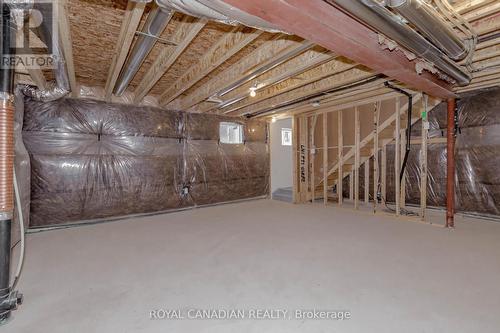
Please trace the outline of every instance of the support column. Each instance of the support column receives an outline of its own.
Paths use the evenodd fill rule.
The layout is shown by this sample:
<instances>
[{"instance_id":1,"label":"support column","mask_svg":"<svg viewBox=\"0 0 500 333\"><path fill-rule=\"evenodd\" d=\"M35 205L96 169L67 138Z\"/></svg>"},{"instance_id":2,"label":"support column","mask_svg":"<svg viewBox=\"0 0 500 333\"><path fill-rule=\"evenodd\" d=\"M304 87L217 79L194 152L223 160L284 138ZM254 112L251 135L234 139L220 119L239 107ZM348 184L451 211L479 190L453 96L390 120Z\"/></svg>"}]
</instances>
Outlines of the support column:
<instances>
[{"instance_id":1,"label":"support column","mask_svg":"<svg viewBox=\"0 0 500 333\"><path fill-rule=\"evenodd\" d=\"M337 184L338 204L340 207L343 203L343 161L344 157L343 152L343 134L342 130L343 126L342 115L342 110L338 110L338 145L337 143L338 150L338 180Z\"/></svg>"},{"instance_id":2,"label":"support column","mask_svg":"<svg viewBox=\"0 0 500 333\"><path fill-rule=\"evenodd\" d=\"M323 194L324 204L327 205L328 201L328 145L328 113L324 112L322 117L323 125Z\"/></svg>"},{"instance_id":3,"label":"support column","mask_svg":"<svg viewBox=\"0 0 500 333\"><path fill-rule=\"evenodd\" d=\"M446 225L444 225L448 228L454 228L454 197L455 163L454 147L455 143L455 114L456 102L454 98L452 98L447 100L447 195L446 204L447 208Z\"/></svg>"},{"instance_id":4,"label":"support column","mask_svg":"<svg viewBox=\"0 0 500 333\"><path fill-rule=\"evenodd\" d=\"M354 174L354 208L357 209L359 208L359 179L360 157L360 126L359 111L358 107L355 107L355 151Z\"/></svg>"}]
</instances>

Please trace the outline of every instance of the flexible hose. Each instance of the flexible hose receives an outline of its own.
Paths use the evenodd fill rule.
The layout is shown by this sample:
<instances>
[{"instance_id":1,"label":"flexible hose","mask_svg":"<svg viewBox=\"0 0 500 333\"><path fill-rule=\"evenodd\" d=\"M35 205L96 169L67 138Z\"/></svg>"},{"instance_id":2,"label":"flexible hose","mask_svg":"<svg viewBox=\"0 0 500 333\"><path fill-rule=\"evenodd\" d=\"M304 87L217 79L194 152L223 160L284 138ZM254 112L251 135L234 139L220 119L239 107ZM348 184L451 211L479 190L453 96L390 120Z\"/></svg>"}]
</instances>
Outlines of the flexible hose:
<instances>
[{"instance_id":1,"label":"flexible hose","mask_svg":"<svg viewBox=\"0 0 500 333\"><path fill-rule=\"evenodd\" d=\"M21 237L20 242L21 247L19 260L13 282L11 288L13 291L19 280L21 273L24 261L25 247L25 232L23 215L19 190L18 183L14 169L14 188L16 204L18 212L18 216L20 227L20 233Z\"/></svg>"}]
</instances>

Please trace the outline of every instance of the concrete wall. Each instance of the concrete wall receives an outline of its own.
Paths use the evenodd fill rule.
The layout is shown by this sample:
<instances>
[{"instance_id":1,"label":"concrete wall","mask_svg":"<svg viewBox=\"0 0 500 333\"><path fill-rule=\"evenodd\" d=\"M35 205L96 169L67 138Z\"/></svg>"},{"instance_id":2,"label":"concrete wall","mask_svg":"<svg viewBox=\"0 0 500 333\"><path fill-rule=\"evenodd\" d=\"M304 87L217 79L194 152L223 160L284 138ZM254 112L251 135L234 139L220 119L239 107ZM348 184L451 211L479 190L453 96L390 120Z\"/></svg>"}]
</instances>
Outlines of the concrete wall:
<instances>
[{"instance_id":1,"label":"concrete wall","mask_svg":"<svg viewBox=\"0 0 500 333\"><path fill-rule=\"evenodd\" d=\"M292 171L293 161L293 155L292 146L282 146L281 137L281 128L292 128L292 121L291 117L286 119L278 120L274 123L270 123L270 136L271 158L271 188L273 193L277 188L292 187L293 183Z\"/></svg>"}]
</instances>

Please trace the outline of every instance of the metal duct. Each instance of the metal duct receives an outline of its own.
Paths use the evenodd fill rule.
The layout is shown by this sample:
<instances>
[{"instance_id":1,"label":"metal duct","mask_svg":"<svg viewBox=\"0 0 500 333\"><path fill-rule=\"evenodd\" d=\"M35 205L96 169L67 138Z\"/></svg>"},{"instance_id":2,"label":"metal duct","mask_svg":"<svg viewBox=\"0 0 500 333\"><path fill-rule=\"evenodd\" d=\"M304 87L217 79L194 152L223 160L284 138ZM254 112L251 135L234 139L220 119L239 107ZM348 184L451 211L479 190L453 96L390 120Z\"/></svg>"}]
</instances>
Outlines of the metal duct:
<instances>
[{"instance_id":1,"label":"metal duct","mask_svg":"<svg viewBox=\"0 0 500 333\"><path fill-rule=\"evenodd\" d=\"M286 62L292 58L312 48L315 44L312 42L306 42L298 47L281 54L281 55L276 58L269 61L260 67L256 68L246 75L232 84L218 92L217 91L216 97L221 97L239 87L265 73Z\"/></svg>"},{"instance_id":2,"label":"metal duct","mask_svg":"<svg viewBox=\"0 0 500 333\"><path fill-rule=\"evenodd\" d=\"M430 40L449 57L455 60L460 60L464 58L470 50L465 43L454 31L449 25L440 18L434 8L422 0L386 0L386 4L405 18L411 23L426 37Z\"/></svg>"},{"instance_id":3,"label":"metal duct","mask_svg":"<svg viewBox=\"0 0 500 333\"><path fill-rule=\"evenodd\" d=\"M270 32L283 32L279 28L260 18L249 14L220 0L157 0L159 5L193 16L217 21L232 25L236 25L240 23L247 26Z\"/></svg>"},{"instance_id":4,"label":"metal duct","mask_svg":"<svg viewBox=\"0 0 500 333\"><path fill-rule=\"evenodd\" d=\"M55 66L54 71L55 78L60 89L69 92L70 88L69 80L67 72L66 64L59 40L57 35L54 35L52 31L52 20L43 20L41 24L37 29L40 34L42 41L47 45L52 45L52 52ZM51 7L45 6L39 3L34 3L33 8L41 12L43 17L51 17L52 13L51 11Z\"/></svg>"},{"instance_id":5,"label":"metal duct","mask_svg":"<svg viewBox=\"0 0 500 333\"><path fill-rule=\"evenodd\" d=\"M157 38L165 28L173 15L173 11L160 5L159 1L157 1L158 6L157 6L150 12L142 30L142 34L138 36L133 48L122 70L114 88L114 94L117 96L121 96L139 69L142 63L153 47L157 40Z\"/></svg>"},{"instance_id":6,"label":"metal duct","mask_svg":"<svg viewBox=\"0 0 500 333\"><path fill-rule=\"evenodd\" d=\"M19 88L22 93L26 96L38 101L48 102L57 100L63 97L69 93L69 91L61 87L57 83L51 82L46 84L49 86L45 89L41 89L28 85L20 85Z\"/></svg>"},{"instance_id":7,"label":"metal duct","mask_svg":"<svg viewBox=\"0 0 500 333\"><path fill-rule=\"evenodd\" d=\"M389 38L395 41L418 56L430 62L453 79L460 87L469 84L471 79L471 75L447 57L437 48L414 30L404 23L395 15L383 6L372 0L361 0L357 1L347 0L324 0L341 8Z\"/></svg>"}]
</instances>

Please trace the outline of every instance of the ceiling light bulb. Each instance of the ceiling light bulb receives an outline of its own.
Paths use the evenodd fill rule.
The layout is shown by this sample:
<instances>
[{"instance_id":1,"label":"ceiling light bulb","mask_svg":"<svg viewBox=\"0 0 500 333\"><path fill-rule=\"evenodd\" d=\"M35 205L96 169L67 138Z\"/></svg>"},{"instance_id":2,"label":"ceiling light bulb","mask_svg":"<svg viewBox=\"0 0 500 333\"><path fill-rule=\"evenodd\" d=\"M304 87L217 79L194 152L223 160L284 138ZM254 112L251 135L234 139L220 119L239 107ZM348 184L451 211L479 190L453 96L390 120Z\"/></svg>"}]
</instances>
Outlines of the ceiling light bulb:
<instances>
[{"instance_id":1,"label":"ceiling light bulb","mask_svg":"<svg viewBox=\"0 0 500 333\"><path fill-rule=\"evenodd\" d=\"M250 95L251 97L255 97L256 95L256 93L254 89L251 89L250 91Z\"/></svg>"},{"instance_id":2,"label":"ceiling light bulb","mask_svg":"<svg viewBox=\"0 0 500 333\"><path fill-rule=\"evenodd\" d=\"M275 118L277 117L272 117L271 122L274 123L275 123L277 119Z\"/></svg>"}]
</instances>

